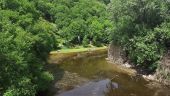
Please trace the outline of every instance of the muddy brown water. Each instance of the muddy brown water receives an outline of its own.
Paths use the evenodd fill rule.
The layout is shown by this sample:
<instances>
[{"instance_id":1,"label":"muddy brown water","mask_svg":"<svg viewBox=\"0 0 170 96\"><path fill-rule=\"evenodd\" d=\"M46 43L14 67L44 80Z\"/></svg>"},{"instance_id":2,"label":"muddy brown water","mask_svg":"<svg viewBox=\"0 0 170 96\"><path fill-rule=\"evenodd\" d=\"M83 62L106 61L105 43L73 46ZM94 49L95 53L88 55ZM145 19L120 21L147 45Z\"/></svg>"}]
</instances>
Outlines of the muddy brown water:
<instances>
[{"instance_id":1,"label":"muddy brown water","mask_svg":"<svg viewBox=\"0 0 170 96\"><path fill-rule=\"evenodd\" d=\"M151 81L144 80L141 76L137 76L134 71L135 70L125 68L121 66L114 64L108 63L106 60L107 52L106 50L98 51L100 50L96 51L83 53L79 53L59 54L50 56L49 60L50 64L47 67L50 72L54 74L54 80L51 86L47 95L48 96L170 96L170 88L159 83Z\"/></svg>"}]
</instances>

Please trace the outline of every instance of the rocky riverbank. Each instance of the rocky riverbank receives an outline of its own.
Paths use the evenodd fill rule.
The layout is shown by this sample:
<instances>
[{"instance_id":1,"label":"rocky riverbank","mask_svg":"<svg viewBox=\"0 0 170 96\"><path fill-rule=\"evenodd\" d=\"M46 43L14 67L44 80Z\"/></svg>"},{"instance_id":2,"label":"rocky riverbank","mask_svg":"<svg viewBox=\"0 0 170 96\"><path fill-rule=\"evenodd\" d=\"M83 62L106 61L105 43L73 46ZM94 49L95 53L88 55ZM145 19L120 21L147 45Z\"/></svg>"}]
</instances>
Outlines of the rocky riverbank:
<instances>
[{"instance_id":1,"label":"rocky riverbank","mask_svg":"<svg viewBox=\"0 0 170 96\"><path fill-rule=\"evenodd\" d=\"M165 53L165 54L160 61L157 69L156 72L152 73L153 74L148 74L148 70L144 69L139 68L141 67L133 66L135 65L131 62L130 61L126 56L125 52L123 52L122 48L120 46L112 44L114 43L112 41L108 48L108 56L107 60L112 63L117 64L118 64L125 67L134 69L136 71L137 75L140 75L147 80L151 80L155 81L160 82L166 85L170 85L170 50Z\"/></svg>"},{"instance_id":2,"label":"rocky riverbank","mask_svg":"<svg viewBox=\"0 0 170 96\"><path fill-rule=\"evenodd\" d=\"M168 50L164 55L162 58L158 67L155 74L156 80L157 80L164 83L164 84L169 85L170 85L170 50Z\"/></svg>"}]
</instances>

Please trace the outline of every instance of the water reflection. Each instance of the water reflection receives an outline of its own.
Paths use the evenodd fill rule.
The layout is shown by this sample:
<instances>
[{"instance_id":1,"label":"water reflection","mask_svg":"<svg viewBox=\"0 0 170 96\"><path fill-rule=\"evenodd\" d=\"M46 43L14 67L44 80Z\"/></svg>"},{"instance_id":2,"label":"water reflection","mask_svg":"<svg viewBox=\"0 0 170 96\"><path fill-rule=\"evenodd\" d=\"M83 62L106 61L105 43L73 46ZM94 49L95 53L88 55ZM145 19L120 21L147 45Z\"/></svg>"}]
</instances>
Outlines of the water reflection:
<instances>
[{"instance_id":1,"label":"water reflection","mask_svg":"<svg viewBox=\"0 0 170 96\"><path fill-rule=\"evenodd\" d=\"M106 55L104 56L90 56L81 58L73 59L68 59L63 62L59 64L50 64L48 68L50 72L51 71L57 79L54 81L53 86L51 90L58 91L51 95L47 95L50 96L170 96L170 93L169 88L158 83L153 82L149 82L145 80L140 76L129 75L130 72L121 67L114 64L109 64L105 59Z\"/></svg>"}]
</instances>

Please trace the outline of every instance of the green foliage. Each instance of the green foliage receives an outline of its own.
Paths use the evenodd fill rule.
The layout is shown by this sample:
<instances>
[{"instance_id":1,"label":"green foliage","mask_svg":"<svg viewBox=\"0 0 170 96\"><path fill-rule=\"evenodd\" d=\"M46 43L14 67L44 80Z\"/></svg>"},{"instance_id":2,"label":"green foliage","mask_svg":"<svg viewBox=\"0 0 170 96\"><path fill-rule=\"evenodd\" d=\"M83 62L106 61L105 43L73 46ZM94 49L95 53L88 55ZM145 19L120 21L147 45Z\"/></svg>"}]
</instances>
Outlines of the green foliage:
<instances>
[{"instance_id":1,"label":"green foliage","mask_svg":"<svg viewBox=\"0 0 170 96\"><path fill-rule=\"evenodd\" d=\"M36 86L32 84L30 79L26 78L23 79L19 82L18 83L16 86L12 86L5 92L4 96L34 96L36 93L35 88L36 90Z\"/></svg>"},{"instance_id":2,"label":"green foliage","mask_svg":"<svg viewBox=\"0 0 170 96\"><path fill-rule=\"evenodd\" d=\"M109 39L108 38L112 24L108 18L106 10L106 4L110 1L106 0L70 0L0 0L0 67L0 89L4 96L35 96L38 91L43 91L47 89L49 84L53 78L51 74L45 71L43 67L46 63L47 56L50 51L58 48L58 43L60 43L60 46L72 46L84 44L86 47L91 42L95 45L99 46L103 44L108 43Z\"/></svg>"},{"instance_id":3,"label":"green foliage","mask_svg":"<svg viewBox=\"0 0 170 96\"><path fill-rule=\"evenodd\" d=\"M46 58L50 50L57 48L56 34L55 33L56 29L55 24L50 23L43 18L43 17L36 8L36 7L33 2L30 2L27 0L18 1L20 0L13 0L9 2L9 0L1 0L0 2L1 6L0 15L0 60L0 87L2 90L4 96L35 96L35 95L38 91L45 90L48 86L48 85L53 78L51 74L45 71L43 67L46 61Z\"/></svg>"},{"instance_id":4,"label":"green foliage","mask_svg":"<svg viewBox=\"0 0 170 96\"><path fill-rule=\"evenodd\" d=\"M104 4L109 4L110 2L110 0L98 0L100 1L106 3Z\"/></svg>"},{"instance_id":5,"label":"green foliage","mask_svg":"<svg viewBox=\"0 0 170 96\"><path fill-rule=\"evenodd\" d=\"M57 26L58 32L58 34L62 40L63 45L68 46L85 44L89 44L91 40L91 42L95 45L97 44L96 42L100 43L100 44L109 42L108 38L110 31L107 30L111 29L111 22L109 21L106 9L106 5L104 3L100 2L97 0L57 0L56 1L52 1L49 5L53 4L53 8L52 5L50 10L49 11L49 15L50 13L51 17ZM85 42L87 43L82 43Z\"/></svg>"},{"instance_id":6,"label":"green foliage","mask_svg":"<svg viewBox=\"0 0 170 96\"><path fill-rule=\"evenodd\" d=\"M166 48L170 42L169 41L169 37L170 31L168 25L169 19L169 15L168 11L170 10L169 5L169 3L165 0L166 1L152 0L112 0L110 5L109 6L109 11L112 16L111 18L114 24L112 35L113 41L118 44L122 46L127 53L130 59L136 64L144 67L153 70L157 67L157 63L158 61L161 57Z\"/></svg>"}]
</instances>

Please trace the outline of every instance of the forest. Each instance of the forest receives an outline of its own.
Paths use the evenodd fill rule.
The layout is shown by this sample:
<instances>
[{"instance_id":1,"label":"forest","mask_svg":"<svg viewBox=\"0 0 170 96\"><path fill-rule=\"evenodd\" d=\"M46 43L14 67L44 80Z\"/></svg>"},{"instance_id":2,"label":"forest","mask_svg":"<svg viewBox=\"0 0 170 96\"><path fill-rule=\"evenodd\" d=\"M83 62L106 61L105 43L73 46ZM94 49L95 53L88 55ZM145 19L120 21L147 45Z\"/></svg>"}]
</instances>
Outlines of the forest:
<instances>
[{"instance_id":1,"label":"forest","mask_svg":"<svg viewBox=\"0 0 170 96\"><path fill-rule=\"evenodd\" d=\"M128 58L136 65L151 70L152 72L157 69L159 61L163 55L170 47L170 2L167 0L0 0L0 95L7 96L36 96L40 92L46 90L53 79L53 75L47 71L44 67L47 63L47 58L50 51L65 48L71 48L77 46L82 46L87 47L91 45L99 47L100 46L108 45L112 41L123 48L126 53Z\"/></svg>"}]
</instances>

